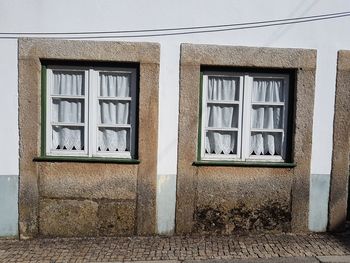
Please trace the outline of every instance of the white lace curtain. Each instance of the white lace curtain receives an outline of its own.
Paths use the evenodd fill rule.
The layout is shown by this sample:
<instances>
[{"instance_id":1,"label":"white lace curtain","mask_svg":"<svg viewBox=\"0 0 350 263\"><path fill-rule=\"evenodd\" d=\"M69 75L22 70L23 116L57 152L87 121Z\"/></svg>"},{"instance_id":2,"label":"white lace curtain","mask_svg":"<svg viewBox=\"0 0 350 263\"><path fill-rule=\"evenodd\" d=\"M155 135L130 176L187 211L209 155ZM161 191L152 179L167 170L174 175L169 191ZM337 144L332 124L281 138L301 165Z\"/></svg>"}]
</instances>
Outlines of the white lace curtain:
<instances>
[{"instance_id":1,"label":"white lace curtain","mask_svg":"<svg viewBox=\"0 0 350 263\"><path fill-rule=\"evenodd\" d=\"M237 78L217 77L209 77L208 81L207 100L208 100L207 107L207 120L206 127L211 128L238 128L238 120L239 110L238 105L233 104L232 102L237 101L239 96L239 81ZM206 153L215 154L237 154L237 132L233 131L222 131L218 130L206 132L206 138L205 149ZM224 101L228 104L218 104L214 102Z\"/></svg>"},{"instance_id":2,"label":"white lace curtain","mask_svg":"<svg viewBox=\"0 0 350 263\"><path fill-rule=\"evenodd\" d=\"M130 94L130 74L100 74L100 81L99 96L104 98L99 99L98 103L99 107L97 145L98 151L130 151L130 105L131 101ZM53 135L53 141L52 145L53 149L66 150L84 150L84 125L85 120L84 111L84 97L78 98L73 96L84 96L84 74L71 72L56 72L54 75L54 82L52 95L56 95L52 99L52 120L55 124L52 129ZM107 124L109 127L102 127ZM128 126L126 127L118 127L120 126ZM64 124L70 124L69 126Z\"/></svg>"},{"instance_id":3,"label":"white lace curtain","mask_svg":"<svg viewBox=\"0 0 350 263\"><path fill-rule=\"evenodd\" d=\"M130 74L100 74L100 88L99 95L105 97L110 97L111 99L99 99L99 120L100 124L107 124L115 126L110 128L102 127L98 128L98 151L130 151L130 127L125 128L118 128L118 125L124 125L128 124L130 126L130 102L131 104L130 95ZM124 98L124 100L116 100L116 97L120 98Z\"/></svg>"},{"instance_id":4,"label":"white lace curtain","mask_svg":"<svg viewBox=\"0 0 350 263\"><path fill-rule=\"evenodd\" d=\"M278 105L273 103L285 103L285 91L283 85L283 80L273 79L255 79L253 83L252 94L251 124L251 128L264 129L267 131L256 132L252 132L250 136L250 154L261 155L281 155L281 152L284 135L282 131L283 125L284 104ZM237 154L237 132L220 130L220 128L238 128L239 106L228 102L239 101L239 82L238 78L219 77L208 77L207 101L207 114L206 127L211 128L219 128L214 131L209 129L206 134L205 152L212 154ZM215 104L215 101L226 101L228 104ZM261 102L267 103L267 105L253 104Z\"/></svg>"},{"instance_id":5,"label":"white lace curtain","mask_svg":"<svg viewBox=\"0 0 350 263\"><path fill-rule=\"evenodd\" d=\"M250 140L250 154L261 155L281 155L283 135L283 132L272 132L276 129L283 129L283 118L284 106L263 105L265 106L258 105L254 105L254 102L264 102L268 103L283 102L285 101L284 95L285 91L283 85L283 80L267 79L256 79L253 83L252 99L253 105L251 115L251 128L266 129L271 132L252 132Z\"/></svg>"},{"instance_id":6,"label":"white lace curtain","mask_svg":"<svg viewBox=\"0 0 350 263\"><path fill-rule=\"evenodd\" d=\"M233 132L213 131L207 131L206 136L206 142L205 149L206 153L215 154L235 154L237 153L236 148L237 150L237 132Z\"/></svg>"},{"instance_id":7,"label":"white lace curtain","mask_svg":"<svg viewBox=\"0 0 350 263\"><path fill-rule=\"evenodd\" d=\"M67 98L67 96L84 96L84 77L83 73L72 73L58 72L53 74L53 87L52 94L56 96L52 100L52 121L57 124L52 127L53 137L52 148L62 150L84 150L84 126L68 126L63 124L80 124L84 123L84 98ZM62 97L66 95L66 98Z\"/></svg>"}]
</instances>

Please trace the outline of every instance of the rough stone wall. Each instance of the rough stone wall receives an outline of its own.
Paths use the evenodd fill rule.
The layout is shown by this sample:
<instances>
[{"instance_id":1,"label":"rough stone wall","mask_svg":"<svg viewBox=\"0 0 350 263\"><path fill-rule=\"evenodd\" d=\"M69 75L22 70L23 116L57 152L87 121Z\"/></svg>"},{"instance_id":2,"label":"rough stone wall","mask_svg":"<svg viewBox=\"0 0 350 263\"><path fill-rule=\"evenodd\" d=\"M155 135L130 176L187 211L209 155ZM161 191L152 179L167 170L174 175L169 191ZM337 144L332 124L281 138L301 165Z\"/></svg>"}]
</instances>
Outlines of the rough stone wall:
<instances>
[{"instance_id":1,"label":"rough stone wall","mask_svg":"<svg viewBox=\"0 0 350 263\"><path fill-rule=\"evenodd\" d=\"M158 87L160 48L158 44L146 43L75 41L40 39L19 39L19 121L20 143L19 228L21 238L31 238L39 235L48 236L84 236L145 235L156 234L156 186L158 111ZM41 138L41 103L41 59L108 62L133 62L139 64L139 89L138 154L139 164L65 162L36 162L32 159L40 156Z\"/></svg>"},{"instance_id":2,"label":"rough stone wall","mask_svg":"<svg viewBox=\"0 0 350 263\"><path fill-rule=\"evenodd\" d=\"M292 173L290 169L243 168L235 167L235 170L230 167L198 167L196 204L194 217L195 221L193 231L199 233L212 233L229 234L247 232L288 231L291 229L291 199Z\"/></svg>"},{"instance_id":3,"label":"rough stone wall","mask_svg":"<svg viewBox=\"0 0 350 263\"><path fill-rule=\"evenodd\" d=\"M136 187L137 183L138 165L132 165L91 163L86 163L82 165L78 163L48 163L44 162L38 164L39 168L39 234L46 236L102 236L131 235L136 234L136 221L135 217L136 209L136 198L137 194Z\"/></svg>"},{"instance_id":4,"label":"rough stone wall","mask_svg":"<svg viewBox=\"0 0 350 263\"><path fill-rule=\"evenodd\" d=\"M176 230L177 234L194 233L204 234L211 233L230 234L239 232L284 231L304 232L308 230L308 211L313 109L316 60L316 50L294 49L263 48L205 45L181 44L180 75L179 135L178 158L176 221ZM295 87L294 118L292 137L292 158L296 166L292 168L288 167L283 168L238 166L202 165L197 166L193 164L197 159L199 108L200 72L202 66L218 66L284 69L296 71Z\"/></svg>"},{"instance_id":5,"label":"rough stone wall","mask_svg":"<svg viewBox=\"0 0 350 263\"><path fill-rule=\"evenodd\" d=\"M344 230L347 214L347 199L349 192L348 185L349 173L350 135L350 50L338 51L338 60L336 86L335 111L334 121L333 142L333 149L330 192L329 213L329 223L328 228L332 231L340 231Z\"/></svg>"}]
</instances>

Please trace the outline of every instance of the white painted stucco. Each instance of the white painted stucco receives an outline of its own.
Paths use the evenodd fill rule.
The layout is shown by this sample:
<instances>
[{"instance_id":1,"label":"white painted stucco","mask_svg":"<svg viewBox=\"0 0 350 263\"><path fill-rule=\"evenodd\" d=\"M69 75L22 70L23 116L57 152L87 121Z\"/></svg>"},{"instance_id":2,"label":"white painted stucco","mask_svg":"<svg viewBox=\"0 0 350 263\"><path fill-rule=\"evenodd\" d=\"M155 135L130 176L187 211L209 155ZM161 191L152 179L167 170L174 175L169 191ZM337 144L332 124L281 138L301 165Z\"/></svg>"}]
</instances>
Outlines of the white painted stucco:
<instances>
[{"instance_id":1,"label":"white painted stucco","mask_svg":"<svg viewBox=\"0 0 350 263\"><path fill-rule=\"evenodd\" d=\"M5 175L18 175L18 106L17 71L17 40L0 40L0 115L0 176Z\"/></svg>"},{"instance_id":2,"label":"white painted stucco","mask_svg":"<svg viewBox=\"0 0 350 263\"><path fill-rule=\"evenodd\" d=\"M296 0L234 1L230 0L212 1L180 0L176 1L166 0L139 0L131 2L126 0L78 0L74 1L64 0L59 1L47 0L18 0L4 1L0 2L0 32L62 32L126 30L213 25L261 21L348 11L350 10L350 0ZM176 190L175 184L177 155L177 148L179 76L179 53L180 43L192 43L297 48L314 48L318 52L314 123L311 173L329 175L331 164L336 62L336 52L340 49L350 49L350 17L341 18L307 23L215 33L159 37L127 38L109 38L109 40L160 42L161 48L159 125L158 170L159 178L172 176L172 180L159 181L159 186L174 195ZM0 174L18 174L17 83L17 52L16 41L0 39L0 118L2 127L0 131ZM163 204L158 201L158 227L163 232L169 232L173 226L168 222L174 222L173 213L175 202Z\"/></svg>"},{"instance_id":3,"label":"white painted stucco","mask_svg":"<svg viewBox=\"0 0 350 263\"><path fill-rule=\"evenodd\" d=\"M17 196L18 188L18 176L14 175L4 176L6 175L1 175L0 178L0 236L11 237L16 237L18 234L18 194Z\"/></svg>"},{"instance_id":4,"label":"white painted stucco","mask_svg":"<svg viewBox=\"0 0 350 263\"><path fill-rule=\"evenodd\" d=\"M323 232L327 230L328 216L328 204L329 194L330 176L327 174L311 174L310 182L311 186L310 192L309 219L309 230L316 232Z\"/></svg>"}]
</instances>

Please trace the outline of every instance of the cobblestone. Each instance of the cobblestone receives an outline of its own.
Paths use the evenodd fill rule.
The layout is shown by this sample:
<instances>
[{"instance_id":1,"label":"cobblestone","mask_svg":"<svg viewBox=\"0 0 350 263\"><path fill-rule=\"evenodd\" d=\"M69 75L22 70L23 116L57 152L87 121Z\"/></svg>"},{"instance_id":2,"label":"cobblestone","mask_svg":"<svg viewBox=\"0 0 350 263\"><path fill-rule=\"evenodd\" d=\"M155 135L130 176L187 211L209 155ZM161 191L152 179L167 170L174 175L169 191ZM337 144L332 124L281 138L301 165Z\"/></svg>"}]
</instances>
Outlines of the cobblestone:
<instances>
[{"instance_id":1,"label":"cobblestone","mask_svg":"<svg viewBox=\"0 0 350 263\"><path fill-rule=\"evenodd\" d=\"M330 234L275 234L247 236L203 236L145 237L124 237L72 238L68 239L64 238L24 240L18 240L0 239L0 262L45 262L49 263L70 262L105 262L128 261L185 260L232 259L290 257L340 256L350 254L350 233L334 235Z\"/></svg>"}]
</instances>

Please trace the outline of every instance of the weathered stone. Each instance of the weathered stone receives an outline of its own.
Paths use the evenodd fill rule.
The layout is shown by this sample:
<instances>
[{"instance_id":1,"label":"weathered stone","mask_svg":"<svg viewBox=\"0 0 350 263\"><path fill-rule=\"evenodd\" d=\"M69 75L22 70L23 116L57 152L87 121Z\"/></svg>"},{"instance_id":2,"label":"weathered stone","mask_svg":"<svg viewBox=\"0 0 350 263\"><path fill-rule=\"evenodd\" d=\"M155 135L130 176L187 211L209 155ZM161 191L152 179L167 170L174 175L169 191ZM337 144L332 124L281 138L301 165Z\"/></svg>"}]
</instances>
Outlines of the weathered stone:
<instances>
[{"instance_id":1,"label":"weathered stone","mask_svg":"<svg viewBox=\"0 0 350 263\"><path fill-rule=\"evenodd\" d=\"M137 165L108 164L98 163L86 163L83 165L80 163L39 163L40 178L39 185L41 196L45 198L69 198L99 199L103 198L108 199L117 199L121 200L126 199L136 199L137 169L138 169Z\"/></svg>"},{"instance_id":2,"label":"weathered stone","mask_svg":"<svg viewBox=\"0 0 350 263\"><path fill-rule=\"evenodd\" d=\"M350 51L348 50L341 50L339 51L338 52L337 70L339 74L344 74L339 71L350 71L350 61L349 56ZM336 75L340 77L340 75Z\"/></svg>"},{"instance_id":3,"label":"weathered stone","mask_svg":"<svg viewBox=\"0 0 350 263\"><path fill-rule=\"evenodd\" d=\"M181 65L213 65L245 67L256 67L279 68L294 68L315 69L316 59L316 50L306 49L280 48L254 47L235 46L215 45L185 44L181 44Z\"/></svg>"},{"instance_id":4,"label":"weathered stone","mask_svg":"<svg viewBox=\"0 0 350 263\"><path fill-rule=\"evenodd\" d=\"M195 185L196 179L196 167L192 166L192 162L196 159L197 133L198 121L198 115L199 96L198 92L200 77L200 65L191 66L183 65L181 67L180 85L179 120L179 135L178 142L179 148L178 153L177 176L176 209L176 230L177 234L186 233L191 232L193 224L194 202L196 195L196 189Z\"/></svg>"},{"instance_id":5,"label":"weathered stone","mask_svg":"<svg viewBox=\"0 0 350 263\"><path fill-rule=\"evenodd\" d=\"M55 200L43 199L40 203L40 210L39 214L40 218L39 229L41 235L48 236L61 236L65 237L74 236L93 236L97 235L97 229L98 219L97 215L98 207L98 203L88 200L81 201L75 200Z\"/></svg>"},{"instance_id":6,"label":"weathered stone","mask_svg":"<svg viewBox=\"0 0 350 263\"><path fill-rule=\"evenodd\" d=\"M297 72L295 99L295 111L293 147L294 148L292 154L294 162L298 164L294 169L292 192L292 227L294 232L304 232L308 231L309 200L311 165L312 135L313 123L314 98L315 76L316 63L313 70L306 70L299 68Z\"/></svg>"},{"instance_id":7,"label":"weathered stone","mask_svg":"<svg viewBox=\"0 0 350 263\"><path fill-rule=\"evenodd\" d=\"M205 45L181 44L180 73L179 135L177 185L176 230L177 234L186 233L198 229L198 215L204 215L199 211L207 211L209 218L215 217L226 233L231 228L228 220L231 209L237 209L241 212L245 209L259 215L256 220L260 222L256 228L271 228L284 231L291 226L293 231L307 231L311 148L316 58L316 50L296 49L262 48ZM268 168L204 166L197 167L192 164L197 158L199 106L200 69L201 65L284 69L293 70L296 76L294 113L295 119L293 126L292 159L298 165L294 168ZM263 208L271 212L274 207L281 213L276 214L265 214ZM216 218L216 210L225 219ZM292 210L292 222L289 216Z\"/></svg>"},{"instance_id":8,"label":"weathered stone","mask_svg":"<svg viewBox=\"0 0 350 263\"><path fill-rule=\"evenodd\" d=\"M19 177L19 232L22 239L33 237L37 235L38 231L37 218L39 198L39 192L37 184L38 179L37 166L32 161L32 156L37 156L39 153L40 145L39 134L32 131L38 131L40 126L40 109L36 106L40 104L39 87L36 83L40 83L40 67L37 60L31 59L33 60L19 60L18 64L19 70L19 101L19 154L20 158L19 169L20 176Z\"/></svg>"},{"instance_id":9,"label":"weathered stone","mask_svg":"<svg viewBox=\"0 0 350 263\"><path fill-rule=\"evenodd\" d=\"M292 178L293 174L291 169L276 169L241 167L207 167L203 166L198 168L197 188L198 195L196 216L197 222L194 230L198 232L204 228L197 225L206 225L207 220L204 216L204 223L199 222L198 212L203 214L201 210L203 208L211 213L211 209L218 210L220 216L216 219L222 222L222 227L214 231L229 234L236 231L252 231L275 230L285 231L290 230L290 212Z\"/></svg>"},{"instance_id":10,"label":"weathered stone","mask_svg":"<svg viewBox=\"0 0 350 263\"><path fill-rule=\"evenodd\" d=\"M144 160L139 164L137 190L137 234L142 235L150 235L156 233L156 195L157 173L158 130L158 78L148 76L159 76L159 65L155 64L147 64L147 66L141 67L140 72L139 111L139 156L140 160Z\"/></svg>"},{"instance_id":11,"label":"weathered stone","mask_svg":"<svg viewBox=\"0 0 350 263\"><path fill-rule=\"evenodd\" d=\"M292 180L293 173L291 169L277 168L261 168L239 167L207 167L203 166L198 168L197 190L198 194L197 204L201 206L211 205L216 206L221 205L229 207L244 203L249 206L256 206L267 205L272 200L277 200L284 204L290 204Z\"/></svg>"},{"instance_id":12,"label":"weathered stone","mask_svg":"<svg viewBox=\"0 0 350 263\"><path fill-rule=\"evenodd\" d=\"M349 115L350 111L350 51L339 51L338 56L338 61L336 85L335 108L333 139L333 154L332 159L331 182L329 208L329 230L334 231L340 231L344 229L347 213L347 197L349 193L348 185L349 175L350 135L350 119Z\"/></svg>"},{"instance_id":13,"label":"weathered stone","mask_svg":"<svg viewBox=\"0 0 350 263\"><path fill-rule=\"evenodd\" d=\"M152 63L159 64L160 56L160 46L158 43L138 42L127 42L105 41L80 41L64 40L23 38L19 40L19 58L37 58L71 60L109 61Z\"/></svg>"},{"instance_id":14,"label":"weathered stone","mask_svg":"<svg viewBox=\"0 0 350 263\"><path fill-rule=\"evenodd\" d=\"M230 234L239 234L252 232L281 231L285 232L290 231L291 213L290 208L288 203L280 203L279 201L269 200L270 201L256 206L247 206L245 202L240 203L233 207L225 207L221 205L216 206L212 206L197 207L195 214L196 222L194 226L194 232L202 234L212 233L229 235Z\"/></svg>"},{"instance_id":15,"label":"weathered stone","mask_svg":"<svg viewBox=\"0 0 350 263\"><path fill-rule=\"evenodd\" d=\"M128 235L133 235L135 228L135 206L136 202L122 202L122 203L106 201L99 202L98 214L99 230L99 234L103 236Z\"/></svg>"}]
</instances>

